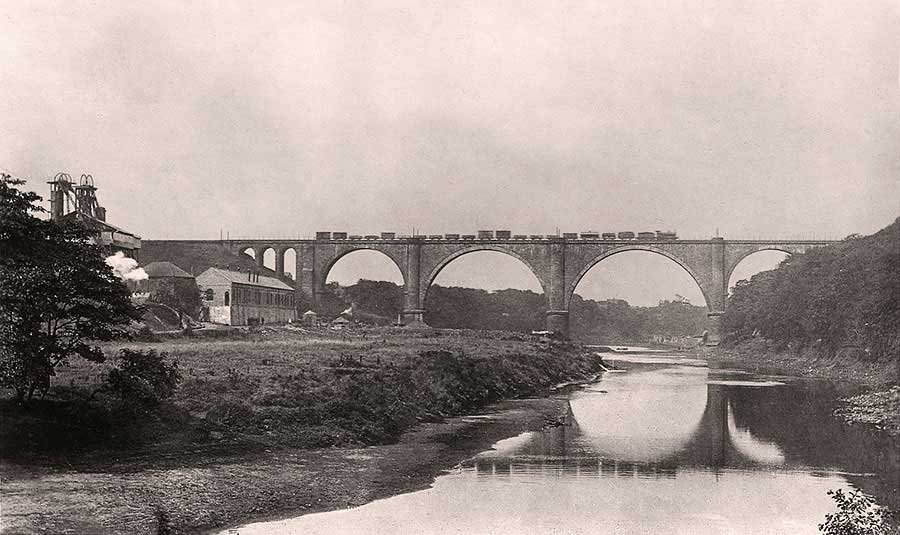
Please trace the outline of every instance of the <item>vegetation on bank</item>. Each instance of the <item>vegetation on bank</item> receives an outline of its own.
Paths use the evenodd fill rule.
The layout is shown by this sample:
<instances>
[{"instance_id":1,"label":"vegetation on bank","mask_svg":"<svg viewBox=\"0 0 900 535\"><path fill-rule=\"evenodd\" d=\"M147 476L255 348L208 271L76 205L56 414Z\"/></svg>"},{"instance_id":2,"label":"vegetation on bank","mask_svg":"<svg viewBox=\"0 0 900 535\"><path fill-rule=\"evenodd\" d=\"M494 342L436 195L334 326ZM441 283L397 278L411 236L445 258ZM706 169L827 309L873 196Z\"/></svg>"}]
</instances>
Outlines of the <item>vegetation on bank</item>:
<instances>
[{"instance_id":1,"label":"vegetation on bank","mask_svg":"<svg viewBox=\"0 0 900 535\"><path fill-rule=\"evenodd\" d=\"M900 436L900 386L895 386L887 389L859 395L841 400L843 405L836 411L836 415L852 423L868 424L884 430L894 436Z\"/></svg>"},{"instance_id":2,"label":"vegetation on bank","mask_svg":"<svg viewBox=\"0 0 900 535\"><path fill-rule=\"evenodd\" d=\"M715 354L721 360L737 360L747 365L773 369L795 374L856 381L876 385L873 392L843 400L837 415L849 422L873 425L895 435L900 433L900 387L894 386L900 382L900 218L886 228L871 236L852 236L833 246L814 249L805 254L789 257L777 269L760 273L736 285L723 318L724 341Z\"/></svg>"},{"instance_id":3,"label":"vegetation on bank","mask_svg":"<svg viewBox=\"0 0 900 535\"><path fill-rule=\"evenodd\" d=\"M900 367L900 219L874 235L864 237L852 236L833 246L814 249L805 254L789 257L777 269L757 274L748 281L738 281L723 318L724 344L734 345L753 338L763 338L774 343L777 349L786 349L797 352L806 350L825 357L838 356L846 360L880 363L885 366Z\"/></svg>"},{"instance_id":4,"label":"vegetation on bank","mask_svg":"<svg viewBox=\"0 0 900 535\"><path fill-rule=\"evenodd\" d=\"M130 419L114 402L113 392L127 391L133 403L145 397L127 373L106 371L98 375L88 362L65 369L43 400L35 400L26 411L9 401L3 403L3 456L22 461L43 457L109 451L167 450L220 447L244 453L275 447L303 448L391 443L415 423L474 412L495 401L541 393L554 384L589 378L602 371L600 358L567 345L544 345L528 337L509 333L492 338L473 333L405 333L390 329L371 329L341 340L318 337L283 327L246 335L246 339L184 339L160 343L128 344L143 351L127 350L121 354L163 357L170 368L176 360L181 382L170 398ZM143 373L143 385L171 385L174 367L161 374ZM120 344L105 347L109 354L120 352ZM118 391L104 387L119 380ZM135 368L115 364L125 372Z\"/></svg>"}]
</instances>

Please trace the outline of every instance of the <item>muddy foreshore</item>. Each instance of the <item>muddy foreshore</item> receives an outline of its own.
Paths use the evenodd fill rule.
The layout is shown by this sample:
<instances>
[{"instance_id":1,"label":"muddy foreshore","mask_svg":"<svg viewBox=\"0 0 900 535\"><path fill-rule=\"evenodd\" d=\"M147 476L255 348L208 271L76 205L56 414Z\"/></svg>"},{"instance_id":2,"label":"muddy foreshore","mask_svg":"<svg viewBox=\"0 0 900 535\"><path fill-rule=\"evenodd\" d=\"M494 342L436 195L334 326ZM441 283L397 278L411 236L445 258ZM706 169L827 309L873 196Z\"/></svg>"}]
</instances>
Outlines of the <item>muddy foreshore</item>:
<instances>
[{"instance_id":1,"label":"muddy foreshore","mask_svg":"<svg viewBox=\"0 0 900 535\"><path fill-rule=\"evenodd\" d=\"M862 393L841 399L842 406L834 413L850 424L865 425L885 432L892 436L900 436L900 365L894 364L862 362L836 356L826 357L812 353L799 354L786 351L773 351L763 343L757 342L733 347L711 347L698 349L712 367L737 366L756 373L782 374L810 378L844 382L854 385Z\"/></svg>"},{"instance_id":2,"label":"muddy foreshore","mask_svg":"<svg viewBox=\"0 0 900 535\"><path fill-rule=\"evenodd\" d=\"M25 408L1 399L0 470L4 533L143 534L203 533L251 522L359 505L380 498L429 486L437 475L501 439L557 423L565 412L565 400L554 396L553 384L588 381L602 370L602 360L576 346L540 343L531 337L513 333L359 331L340 339L284 328L221 340L191 339L143 343L137 347L163 352L167 358L177 359L185 377L174 398L151 417L117 425L108 408L53 395ZM96 389L96 368L81 362L57 378L63 393ZM105 347L112 354L120 347Z\"/></svg>"},{"instance_id":3,"label":"muddy foreshore","mask_svg":"<svg viewBox=\"0 0 900 535\"><path fill-rule=\"evenodd\" d=\"M2 465L4 484L4 533L104 534L211 533L254 521L294 516L361 505L375 499L426 488L442 472L506 437L559 424L567 411L565 397L507 400L487 408L481 417L453 417L439 423L422 423L404 434L398 443L360 448L331 448L314 450L284 449L240 457L204 459L194 453L158 459L118 461L112 458L106 467L41 469L8 463Z\"/></svg>"}]
</instances>

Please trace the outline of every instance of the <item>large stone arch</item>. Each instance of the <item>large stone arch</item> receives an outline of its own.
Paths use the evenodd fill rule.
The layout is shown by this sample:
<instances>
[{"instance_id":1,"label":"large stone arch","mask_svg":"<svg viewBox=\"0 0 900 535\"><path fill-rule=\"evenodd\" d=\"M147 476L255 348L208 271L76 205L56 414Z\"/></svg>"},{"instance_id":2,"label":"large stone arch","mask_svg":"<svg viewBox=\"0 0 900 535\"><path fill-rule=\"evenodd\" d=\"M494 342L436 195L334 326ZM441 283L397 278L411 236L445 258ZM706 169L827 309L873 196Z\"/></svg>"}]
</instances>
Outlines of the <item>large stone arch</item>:
<instances>
[{"instance_id":1,"label":"large stone arch","mask_svg":"<svg viewBox=\"0 0 900 535\"><path fill-rule=\"evenodd\" d=\"M318 250L316 254L317 272L316 291L320 293L323 292L329 273L336 263L349 254L360 251L375 251L387 257L396 266L400 273L403 280L403 286L406 287L409 283L409 278L406 266L406 261L405 257L401 257L394 251L389 250L385 248L367 244L349 244L344 246L334 247L330 254L323 254Z\"/></svg>"},{"instance_id":2,"label":"large stone arch","mask_svg":"<svg viewBox=\"0 0 900 535\"><path fill-rule=\"evenodd\" d=\"M564 304L567 311L577 286L585 275L595 266L605 259L618 254L631 251L640 251L654 253L670 259L687 272L698 286L704 298L707 309L711 311L715 309L714 289L709 287L710 281L705 280L702 275L689 265L687 261L668 251L649 244L634 244L606 250L595 256L581 267L568 284L565 290L565 297Z\"/></svg>"},{"instance_id":3,"label":"large stone arch","mask_svg":"<svg viewBox=\"0 0 900 535\"><path fill-rule=\"evenodd\" d=\"M485 251L492 251L507 255L519 261L528 268L540 285L542 289L545 299L549 299L548 284L537 267L525 256L516 251L512 248L489 244L479 244L477 245L465 246L452 252L441 258L433 265L420 285L419 303L424 307L428 291L442 270L455 260L468 254Z\"/></svg>"}]
</instances>

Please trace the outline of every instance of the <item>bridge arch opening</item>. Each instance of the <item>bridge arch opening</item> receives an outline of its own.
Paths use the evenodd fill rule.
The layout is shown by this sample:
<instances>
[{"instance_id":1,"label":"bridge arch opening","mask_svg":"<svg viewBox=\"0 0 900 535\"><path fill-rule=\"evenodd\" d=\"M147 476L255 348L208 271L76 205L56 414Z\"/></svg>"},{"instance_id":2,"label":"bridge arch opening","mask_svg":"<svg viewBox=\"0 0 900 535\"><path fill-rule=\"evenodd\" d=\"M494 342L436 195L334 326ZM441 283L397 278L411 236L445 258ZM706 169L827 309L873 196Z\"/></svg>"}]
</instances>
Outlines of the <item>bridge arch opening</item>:
<instances>
[{"instance_id":1,"label":"bridge arch opening","mask_svg":"<svg viewBox=\"0 0 900 535\"><path fill-rule=\"evenodd\" d=\"M263 252L263 266L276 272L276 252L274 248L268 246Z\"/></svg>"},{"instance_id":2,"label":"bridge arch opening","mask_svg":"<svg viewBox=\"0 0 900 535\"><path fill-rule=\"evenodd\" d=\"M693 337L701 336L707 325L708 317L708 299L696 275L680 260L664 252L648 248L636 248L608 252L595 259L575 278L568 301L570 336L574 339L598 343L639 344L650 342L673 342L686 345L696 343Z\"/></svg>"},{"instance_id":3,"label":"bridge arch opening","mask_svg":"<svg viewBox=\"0 0 900 535\"><path fill-rule=\"evenodd\" d=\"M371 249L357 249L344 253L333 260L326 267L323 276L324 287L319 300L319 312L326 318L334 318L343 314L349 315L352 320L364 324L387 325L394 323L403 310L405 280L402 271L393 259L383 252Z\"/></svg>"},{"instance_id":4,"label":"bridge arch opening","mask_svg":"<svg viewBox=\"0 0 900 535\"><path fill-rule=\"evenodd\" d=\"M448 257L430 273L422 273L424 320L428 325L438 328L458 328L482 330L493 330L528 331L544 328L547 306L547 301L542 283L525 260L510 252L490 249L473 249L460 251Z\"/></svg>"},{"instance_id":5,"label":"bridge arch opening","mask_svg":"<svg viewBox=\"0 0 900 535\"><path fill-rule=\"evenodd\" d=\"M728 290L730 294L737 283L742 280L749 280L752 276L764 271L768 271L776 268L785 260L791 256L790 253L777 249L764 249L747 255L740 259L732 268L728 282Z\"/></svg>"},{"instance_id":6,"label":"bridge arch opening","mask_svg":"<svg viewBox=\"0 0 900 535\"><path fill-rule=\"evenodd\" d=\"M251 247L247 247L241 251L241 253L246 255L255 260L256 256L256 251Z\"/></svg>"},{"instance_id":7,"label":"bridge arch opening","mask_svg":"<svg viewBox=\"0 0 900 535\"><path fill-rule=\"evenodd\" d=\"M284 276L296 280L296 266L297 254L294 248L288 248L283 252L284 258Z\"/></svg>"}]
</instances>

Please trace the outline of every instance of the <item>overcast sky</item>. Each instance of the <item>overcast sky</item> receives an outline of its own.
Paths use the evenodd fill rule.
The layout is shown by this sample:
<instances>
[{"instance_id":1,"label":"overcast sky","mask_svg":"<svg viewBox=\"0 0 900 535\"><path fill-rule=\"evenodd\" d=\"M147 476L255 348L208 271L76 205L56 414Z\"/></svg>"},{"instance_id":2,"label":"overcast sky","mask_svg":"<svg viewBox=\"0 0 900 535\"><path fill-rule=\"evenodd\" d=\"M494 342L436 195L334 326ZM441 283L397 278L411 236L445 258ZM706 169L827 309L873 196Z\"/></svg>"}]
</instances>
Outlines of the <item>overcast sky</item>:
<instances>
[{"instance_id":1,"label":"overcast sky","mask_svg":"<svg viewBox=\"0 0 900 535\"><path fill-rule=\"evenodd\" d=\"M306 236L318 230L456 232L500 227L520 233L593 230L675 230L683 237L795 237L835 237L876 231L900 216L900 7L896 0L862 2L806 1L752 2L717 0L576 2L476 1L466 2L164 2L6 2L0 12L0 134L0 169L31 181L46 196L46 180L59 171L93 174L110 220L147 238L217 238L221 229L233 236ZM637 280L666 283L670 277L652 265L655 259L625 266ZM478 270L501 273L506 263L483 262ZM608 280L589 290L600 296L614 284ZM688 291L672 281L664 294Z\"/></svg>"}]
</instances>

